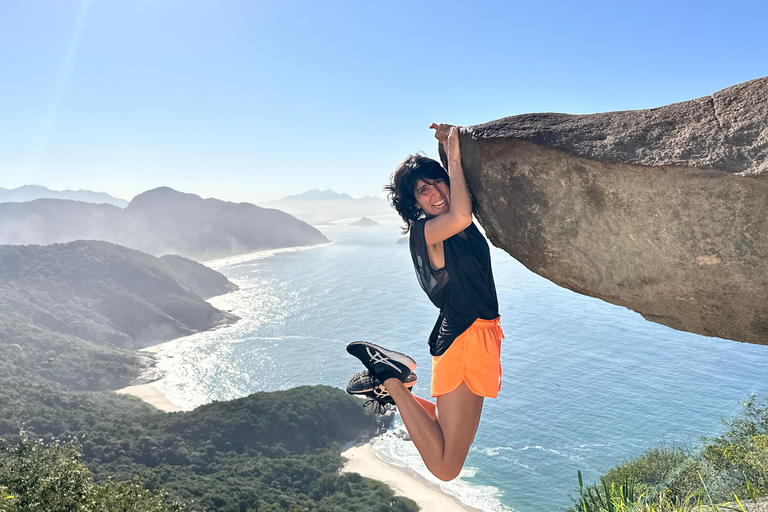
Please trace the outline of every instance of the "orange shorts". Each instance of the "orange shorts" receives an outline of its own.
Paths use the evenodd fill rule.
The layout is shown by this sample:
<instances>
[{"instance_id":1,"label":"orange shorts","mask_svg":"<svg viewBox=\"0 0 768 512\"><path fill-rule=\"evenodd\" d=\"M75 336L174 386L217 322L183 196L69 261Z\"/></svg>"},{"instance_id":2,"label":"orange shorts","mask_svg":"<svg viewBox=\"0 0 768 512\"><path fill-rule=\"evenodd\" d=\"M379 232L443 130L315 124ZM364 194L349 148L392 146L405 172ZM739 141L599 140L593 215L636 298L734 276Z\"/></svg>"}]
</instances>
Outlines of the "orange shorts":
<instances>
[{"instance_id":1,"label":"orange shorts","mask_svg":"<svg viewBox=\"0 0 768 512\"><path fill-rule=\"evenodd\" d=\"M504 336L498 318L494 320L477 319L466 331L456 338L446 352L440 356L432 357L432 396L436 397L454 391L465 381L470 390L477 395L496 399L501 385L501 373L500 354L501 340Z\"/></svg>"}]
</instances>

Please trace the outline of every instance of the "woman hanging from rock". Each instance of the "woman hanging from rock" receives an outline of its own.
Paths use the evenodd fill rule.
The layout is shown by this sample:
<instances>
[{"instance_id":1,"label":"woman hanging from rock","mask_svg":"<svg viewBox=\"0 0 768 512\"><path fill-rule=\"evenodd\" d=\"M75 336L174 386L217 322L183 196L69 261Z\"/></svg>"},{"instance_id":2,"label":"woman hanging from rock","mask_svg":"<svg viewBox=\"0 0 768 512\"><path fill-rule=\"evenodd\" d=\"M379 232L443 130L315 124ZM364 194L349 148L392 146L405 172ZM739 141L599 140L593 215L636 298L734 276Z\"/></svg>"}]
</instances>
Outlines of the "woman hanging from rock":
<instances>
[{"instance_id":1,"label":"woman hanging from rock","mask_svg":"<svg viewBox=\"0 0 768 512\"><path fill-rule=\"evenodd\" d=\"M436 161L419 155L409 156L398 168L386 188L391 203L405 222L405 232L410 231L410 249L419 284L441 312L428 340L432 359L432 396L437 398L435 403L413 395L409 390L415 382L415 361L408 356L368 342L353 342L347 348L348 352L362 361L366 370L355 375L346 386L349 393L369 396L380 404L395 403L412 440L429 470L440 480L451 480L460 473L479 424L484 397L495 398L501 386L500 346L503 336L499 322L498 305L488 244L472 220L472 204L465 180L460 156L459 127L433 124L435 136L442 144L447 154L448 172Z\"/></svg>"}]
</instances>

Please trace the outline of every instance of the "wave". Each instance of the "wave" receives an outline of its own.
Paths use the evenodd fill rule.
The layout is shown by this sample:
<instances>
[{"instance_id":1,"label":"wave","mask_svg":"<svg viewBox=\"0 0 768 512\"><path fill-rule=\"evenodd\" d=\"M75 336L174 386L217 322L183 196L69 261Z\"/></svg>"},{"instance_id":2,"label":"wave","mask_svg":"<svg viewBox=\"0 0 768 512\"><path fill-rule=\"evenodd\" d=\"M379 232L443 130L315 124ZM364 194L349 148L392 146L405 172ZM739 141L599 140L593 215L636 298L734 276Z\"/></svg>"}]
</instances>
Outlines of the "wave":
<instances>
[{"instance_id":1,"label":"wave","mask_svg":"<svg viewBox=\"0 0 768 512\"><path fill-rule=\"evenodd\" d=\"M223 268L237 265L246 264L258 259L262 259L272 257L279 254L285 253L296 252L323 247L333 244L333 240L325 243L309 245L262 250L249 253L203 261L201 263L215 270L219 271Z\"/></svg>"},{"instance_id":2,"label":"wave","mask_svg":"<svg viewBox=\"0 0 768 512\"><path fill-rule=\"evenodd\" d=\"M457 478L449 482L443 482L432 475L426 467L412 442L408 439L406 430L398 415L393 426L386 433L372 440L372 452L380 459L393 466L413 470L430 483L437 486L444 492L456 498L466 505L487 512L512 512L512 509L504 505L499 499L503 494L497 487L477 484L469 481L478 474L478 468L466 466Z\"/></svg>"}]
</instances>

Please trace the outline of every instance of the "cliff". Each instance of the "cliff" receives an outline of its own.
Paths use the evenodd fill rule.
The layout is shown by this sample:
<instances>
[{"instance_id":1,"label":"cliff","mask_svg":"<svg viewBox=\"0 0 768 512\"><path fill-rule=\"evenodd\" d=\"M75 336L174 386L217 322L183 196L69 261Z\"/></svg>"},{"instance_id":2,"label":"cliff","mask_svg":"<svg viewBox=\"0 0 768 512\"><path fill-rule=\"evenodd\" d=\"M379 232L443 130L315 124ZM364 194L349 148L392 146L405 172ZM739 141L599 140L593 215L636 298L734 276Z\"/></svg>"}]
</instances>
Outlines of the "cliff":
<instances>
[{"instance_id":1,"label":"cliff","mask_svg":"<svg viewBox=\"0 0 768 512\"><path fill-rule=\"evenodd\" d=\"M760 344L768 343L768 83L768 76L731 87L702 98L648 110L603 113L590 115L536 114L519 115L461 129L462 161L475 204L476 214L491 241L536 273L571 290L635 310L648 319L680 330Z\"/></svg>"}]
</instances>

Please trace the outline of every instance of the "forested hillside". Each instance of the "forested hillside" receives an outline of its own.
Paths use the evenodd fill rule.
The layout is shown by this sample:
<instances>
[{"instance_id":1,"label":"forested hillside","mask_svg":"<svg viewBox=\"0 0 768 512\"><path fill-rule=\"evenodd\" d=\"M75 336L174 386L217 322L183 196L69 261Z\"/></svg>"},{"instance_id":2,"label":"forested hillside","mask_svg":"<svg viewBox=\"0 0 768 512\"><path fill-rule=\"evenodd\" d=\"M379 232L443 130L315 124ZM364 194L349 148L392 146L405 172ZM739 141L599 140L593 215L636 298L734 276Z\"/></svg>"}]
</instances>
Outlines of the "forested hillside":
<instances>
[{"instance_id":1,"label":"forested hillside","mask_svg":"<svg viewBox=\"0 0 768 512\"><path fill-rule=\"evenodd\" d=\"M143 369L134 348L235 320L233 316L215 309L200 298L228 291L235 286L207 267L177 258L158 258L108 243L80 241L50 246L0 246L0 396L0 510L4 512L163 512L173 510L250 512L306 510L328 511L417 510L413 501L395 497L385 485L350 474L340 474L342 445L372 433L377 422L356 400L340 390L325 386L303 387L209 404L187 413L164 413L134 397L108 392L129 383Z\"/></svg>"},{"instance_id":2,"label":"forested hillside","mask_svg":"<svg viewBox=\"0 0 768 512\"><path fill-rule=\"evenodd\" d=\"M179 279L186 286L193 292L205 299L220 295L236 290L237 286L232 283L223 275L195 261L176 255L165 255L160 258L172 271Z\"/></svg>"},{"instance_id":3,"label":"forested hillside","mask_svg":"<svg viewBox=\"0 0 768 512\"><path fill-rule=\"evenodd\" d=\"M311 510L338 511L417 510L411 501L394 497L386 486L352 474L341 474L341 445L373 431L376 420L363 409L358 401L337 389L324 386L301 387L272 393L259 393L233 401L213 403L185 413L163 413L132 397L105 392L73 392L37 379L25 379L21 386L10 386L8 380L0 379L0 434L6 434L6 440L18 442L17 434L23 427L31 437L46 439L74 439L81 447L83 460L98 482L139 480L152 493L167 493L170 500L179 502L184 510L246 511ZM3 471L0 467L0 485L3 485Z\"/></svg>"},{"instance_id":4,"label":"forested hillside","mask_svg":"<svg viewBox=\"0 0 768 512\"><path fill-rule=\"evenodd\" d=\"M134 349L234 322L237 316L217 310L192 290L203 288L208 291L215 287L203 285L213 271L190 261L182 266L175 258L166 262L153 256L105 242L78 241L48 246L0 246L0 349L0 375L9 376L30 373L75 389L114 389L128 384L140 371L139 359ZM218 291L223 292L234 286L225 279L218 284Z\"/></svg>"}]
</instances>

